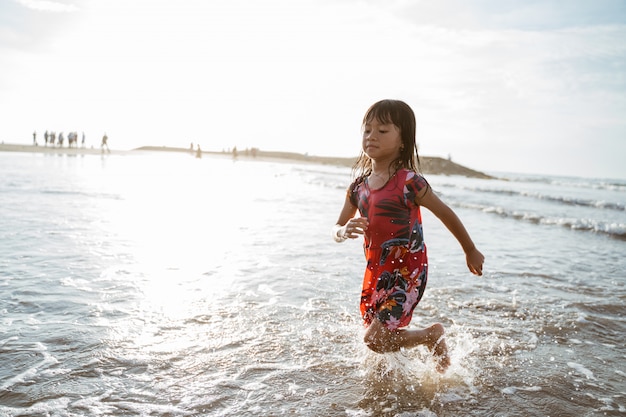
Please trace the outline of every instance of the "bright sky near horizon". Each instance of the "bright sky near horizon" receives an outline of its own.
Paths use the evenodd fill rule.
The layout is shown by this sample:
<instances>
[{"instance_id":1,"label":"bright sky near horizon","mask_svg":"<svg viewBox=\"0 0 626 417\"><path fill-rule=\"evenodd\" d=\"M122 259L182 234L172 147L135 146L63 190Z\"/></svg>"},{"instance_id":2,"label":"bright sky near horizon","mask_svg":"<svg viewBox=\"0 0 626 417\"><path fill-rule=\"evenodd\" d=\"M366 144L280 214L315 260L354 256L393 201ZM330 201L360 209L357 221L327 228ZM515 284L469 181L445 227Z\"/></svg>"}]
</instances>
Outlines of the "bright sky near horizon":
<instances>
[{"instance_id":1,"label":"bright sky near horizon","mask_svg":"<svg viewBox=\"0 0 626 417\"><path fill-rule=\"evenodd\" d=\"M145 145L188 146L192 142L207 150L254 147L330 156L356 156L360 150L360 122L367 107L382 98L404 99L417 112L420 155L450 157L455 161L481 171L569 175L626 179L626 0L263 0L0 0L0 140L6 143L31 143L34 129L41 145L44 130L85 132L88 145L98 146L105 131L113 149L130 149Z\"/></svg>"}]
</instances>

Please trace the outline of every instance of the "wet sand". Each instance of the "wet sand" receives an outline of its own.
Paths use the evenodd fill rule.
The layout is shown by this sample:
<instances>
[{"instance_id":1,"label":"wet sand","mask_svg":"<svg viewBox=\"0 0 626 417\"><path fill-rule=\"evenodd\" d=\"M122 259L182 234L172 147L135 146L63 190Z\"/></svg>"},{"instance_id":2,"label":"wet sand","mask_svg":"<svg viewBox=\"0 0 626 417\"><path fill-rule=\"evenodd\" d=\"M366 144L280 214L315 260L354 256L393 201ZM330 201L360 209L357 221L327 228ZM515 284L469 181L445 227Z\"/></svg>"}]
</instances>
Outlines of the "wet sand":
<instances>
[{"instance_id":1,"label":"wet sand","mask_svg":"<svg viewBox=\"0 0 626 417\"><path fill-rule=\"evenodd\" d=\"M79 155L108 153L105 148L104 152L100 147L75 147L69 148L66 146L62 147L54 146L42 146L11 144L2 143L0 146L0 151L9 152L18 152L37 153L56 154ZM117 154L130 152L128 151L122 151L110 150L110 153L116 153Z\"/></svg>"}]
</instances>

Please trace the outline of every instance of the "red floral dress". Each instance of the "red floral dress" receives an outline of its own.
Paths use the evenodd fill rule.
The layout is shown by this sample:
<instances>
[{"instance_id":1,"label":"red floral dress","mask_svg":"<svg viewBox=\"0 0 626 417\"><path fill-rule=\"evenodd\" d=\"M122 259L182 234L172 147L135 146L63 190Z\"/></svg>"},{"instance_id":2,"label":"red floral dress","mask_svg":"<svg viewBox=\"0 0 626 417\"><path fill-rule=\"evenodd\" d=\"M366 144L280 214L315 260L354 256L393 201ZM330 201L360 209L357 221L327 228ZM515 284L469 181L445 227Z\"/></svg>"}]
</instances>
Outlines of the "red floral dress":
<instances>
[{"instance_id":1,"label":"red floral dress","mask_svg":"<svg viewBox=\"0 0 626 417\"><path fill-rule=\"evenodd\" d=\"M351 202L368 221L369 225L364 237L364 248L367 265L364 276L360 306L360 310L365 323L369 325L377 317L388 329L394 330L408 325L411 320L413 311L423 295L427 280L427 253L423 238L420 206L415 203L416 197L421 190L429 186L424 177L410 170L400 169L381 189L370 189L366 176L359 177L351 184L348 193Z\"/></svg>"}]
</instances>

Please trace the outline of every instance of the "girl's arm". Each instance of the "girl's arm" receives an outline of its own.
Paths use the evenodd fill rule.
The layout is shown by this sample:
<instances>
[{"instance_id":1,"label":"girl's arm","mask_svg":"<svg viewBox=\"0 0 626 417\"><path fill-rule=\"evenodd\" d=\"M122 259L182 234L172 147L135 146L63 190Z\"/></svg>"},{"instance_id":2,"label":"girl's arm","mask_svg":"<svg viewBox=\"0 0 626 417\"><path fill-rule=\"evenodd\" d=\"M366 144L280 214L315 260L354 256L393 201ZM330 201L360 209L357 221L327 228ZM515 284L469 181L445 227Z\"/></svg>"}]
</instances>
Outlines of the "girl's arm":
<instances>
[{"instance_id":1,"label":"girl's arm","mask_svg":"<svg viewBox=\"0 0 626 417\"><path fill-rule=\"evenodd\" d=\"M444 203L434 192L429 186L417 197L417 203L426 208L436 215L460 243L466 256L467 265L470 271L477 275L482 275L482 270L484 261L484 257L481 252L477 250L469 234L461 221L451 208Z\"/></svg>"},{"instance_id":2,"label":"girl's arm","mask_svg":"<svg viewBox=\"0 0 626 417\"><path fill-rule=\"evenodd\" d=\"M354 239L361 235L363 235L368 225L367 219L363 218L355 218L355 216L357 209L350 201L349 197L346 197L341 213L332 231L332 236L336 242L342 242L348 238Z\"/></svg>"}]
</instances>

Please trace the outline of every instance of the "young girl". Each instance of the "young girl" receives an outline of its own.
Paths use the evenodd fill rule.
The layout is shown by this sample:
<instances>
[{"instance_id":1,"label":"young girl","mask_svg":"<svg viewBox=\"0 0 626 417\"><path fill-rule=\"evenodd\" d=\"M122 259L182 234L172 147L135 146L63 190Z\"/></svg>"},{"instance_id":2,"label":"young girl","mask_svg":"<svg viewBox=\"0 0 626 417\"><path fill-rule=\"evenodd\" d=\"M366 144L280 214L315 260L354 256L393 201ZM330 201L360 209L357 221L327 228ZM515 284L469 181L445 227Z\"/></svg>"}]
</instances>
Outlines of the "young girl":
<instances>
[{"instance_id":1,"label":"young girl","mask_svg":"<svg viewBox=\"0 0 626 417\"><path fill-rule=\"evenodd\" d=\"M460 243L465 253L468 268L474 274L481 275L484 257L476 248L464 226L454 212L437 197L424 177L418 173L419 161L415 142L416 122L412 109L402 101L383 100L370 107L363 118L362 152L354 167L358 177L349 187L344 205L333 231L333 238L338 242L364 235L364 249L367 262L361 295L360 310L367 327L363 342L376 353L390 352L423 344L434 353L438 372L445 372L450 363L442 325L437 323L423 330L407 330L414 309L423 295L427 280L427 253L423 239L420 207L426 207L440 219ZM354 217L358 208L361 217Z\"/></svg>"}]
</instances>

